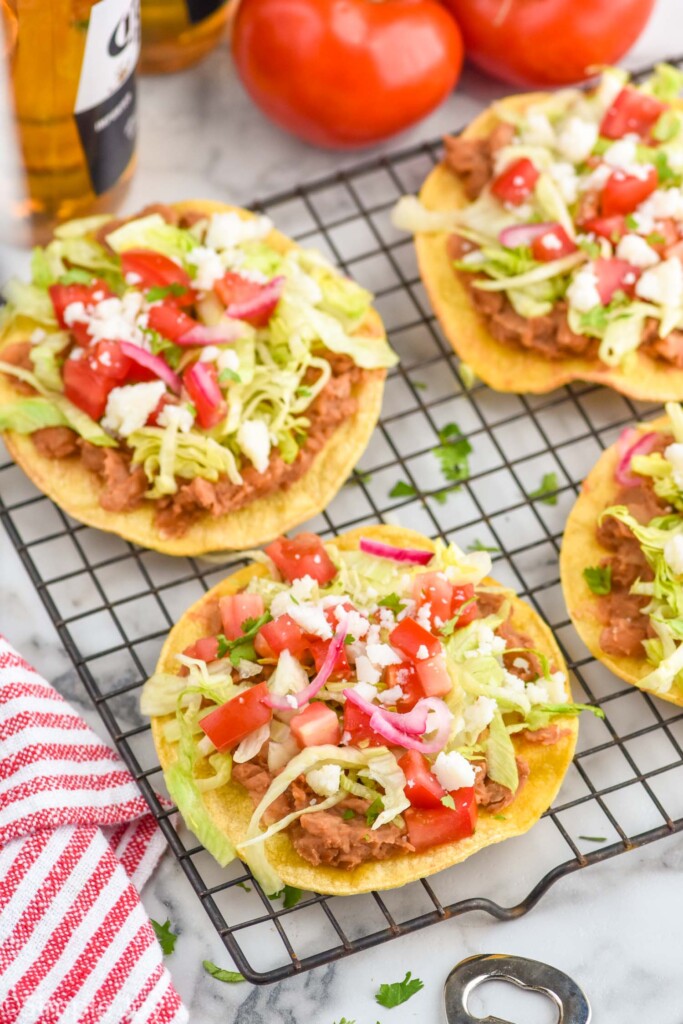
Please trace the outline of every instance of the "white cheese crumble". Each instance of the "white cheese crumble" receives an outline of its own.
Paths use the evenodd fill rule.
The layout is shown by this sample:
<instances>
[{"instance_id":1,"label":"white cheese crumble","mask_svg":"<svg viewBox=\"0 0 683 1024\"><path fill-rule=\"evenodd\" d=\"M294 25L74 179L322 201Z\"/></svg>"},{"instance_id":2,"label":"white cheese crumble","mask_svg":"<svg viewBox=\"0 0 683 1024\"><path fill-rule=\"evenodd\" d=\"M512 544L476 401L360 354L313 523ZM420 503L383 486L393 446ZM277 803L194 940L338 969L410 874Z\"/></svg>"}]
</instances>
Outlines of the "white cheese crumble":
<instances>
[{"instance_id":1,"label":"white cheese crumble","mask_svg":"<svg viewBox=\"0 0 683 1024\"><path fill-rule=\"evenodd\" d=\"M216 363L218 371L230 370L234 372L238 372L240 364L237 353L233 349L226 348L219 350Z\"/></svg>"},{"instance_id":2,"label":"white cheese crumble","mask_svg":"<svg viewBox=\"0 0 683 1024\"><path fill-rule=\"evenodd\" d=\"M321 608L310 605L289 602L287 609L287 614L302 628L304 632L313 634L323 639L330 639L333 635L332 630Z\"/></svg>"},{"instance_id":3,"label":"white cheese crumble","mask_svg":"<svg viewBox=\"0 0 683 1024\"><path fill-rule=\"evenodd\" d=\"M311 789L320 796L327 797L334 796L340 790L341 768L338 764L326 764L317 769L313 769L306 774L306 780Z\"/></svg>"},{"instance_id":4,"label":"white cheese crumble","mask_svg":"<svg viewBox=\"0 0 683 1024\"><path fill-rule=\"evenodd\" d=\"M220 354L220 350L217 346L211 345L207 345L202 347L199 358L200 362L215 362Z\"/></svg>"},{"instance_id":5,"label":"white cheese crumble","mask_svg":"<svg viewBox=\"0 0 683 1024\"><path fill-rule=\"evenodd\" d=\"M267 236L274 226L268 217L261 215L244 219L235 212L230 211L220 213L215 213L211 216L205 238L205 245L211 248L221 250L234 248L247 241L260 240Z\"/></svg>"},{"instance_id":6,"label":"white cheese crumble","mask_svg":"<svg viewBox=\"0 0 683 1024\"><path fill-rule=\"evenodd\" d=\"M521 141L526 145L552 148L555 144L555 132L547 115L543 112L532 108L528 112L520 131Z\"/></svg>"},{"instance_id":7,"label":"white cheese crumble","mask_svg":"<svg viewBox=\"0 0 683 1024\"><path fill-rule=\"evenodd\" d=\"M637 151L637 145L638 139L630 135L628 135L613 143L606 150L602 157L603 161L612 168L619 168L626 171L630 174L633 166L636 165ZM639 168L644 165L637 165Z\"/></svg>"},{"instance_id":8,"label":"white cheese crumble","mask_svg":"<svg viewBox=\"0 0 683 1024\"><path fill-rule=\"evenodd\" d=\"M361 639L367 634L370 624L368 620L361 614L354 610L349 611L339 604L334 611L335 617L340 622L345 619L347 624L347 632L356 639Z\"/></svg>"},{"instance_id":9,"label":"white cheese crumble","mask_svg":"<svg viewBox=\"0 0 683 1024\"><path fill-rule=\"evenodd\" d=\"M624 260L636 267L647 268L655 265L661 261L657 252L647 243L645 239L636 234L626 234L620 240L617 246L616 253L617 258Z\"/></svg>"},{"instance_id":10,"label":"white cheese crumble","mask_svg":"<svg viewBox=\"0 0 683 1024\"><path fill-rule=\"evenodd\" d=\"M374 701L378 694L377 687L372 683L364 681L358 681L353 688L353 689L359 696L370 703Z\"/></svg>"},{"instance_id":11,"label":"white cheese crumble","mask_svg":"<svg viewBox=\"0 0 683 1024\"><path fill-rule=\"evenodd\" d=\"M432 607L430 602L427 602L420 607L415 617L416 620L421 627L427 631L431 631L431 613Z\"/></svg>"},{"instance_id":12,"label":"white cheese crumble","mask_svg":"<svg viewBox=\"0 0 683 1024\"><path fill-rule=\"evenodd\" d=\"M186 255L186 261L196 267L196 275L193 283L195 288L203 292L211 291L216 281L223 277L225 273L225 267L220 257L214 249L203 246L197 246Z\"/></svg>"},{"instance_id":13,"label":"white cheese crumble","mask_svg":"<svg viewBox=\"0 0 683 1024\"><path fill-rule=\"evenodd\" d=\"M490 723L497 709L497 702L493 699L482 695L478 697L474 703L464 708L463 715L463 722L465 730L470 734L474 741Z\"/></svg>"},{"instance_id":14,"label":"white cheese crumble","mask_svg":"<svg viewBox=\"0 0 683 1024\"><path fill-rule=\"evenodd\" d=\"M381 675L381 671L374 667L366 655L359 655L356 659L355 665L356 677L360 683L368 683L374 686L380 681Z\"/></svg>"},{"instance_id":15,"label":"white cheese crumble","mask_svg":"<svg viewBox=\"0 0 683 1024\"><path fill-rule=\"evenodd\" d=\"M190 431L194 423L194 414L187 404L178 406L179 405L166 404L161 411L157 419L158 425L163 427L172 426L176 426L181 432L186 433Z\"/></svg>"},{"instance_id":16,"label":"white cheese crumble","mask_svg":"<svg viewBox=\"0 0 683 1024\"><path fill-rule=\"evenodd\" d=\"M237 442L243 453L252 463L258 473L263 473L268 469L270 450L270 438L267 424L262 420L244 420L240 425L237 432Z\"/></svg>"},{"instance_id":17,"label":"white cheese crumble","mask_svg":"<svg viewBox=\"0 0 683 1024\"><path fill-rule=\"evenodd\" d=\"M101 422L103 428L107 431L125 437L144 426L150 414L154 411L166 389L162 380L115 387L109 394L104 417Z\"/></svg>"},{"instance_id":18,"label":"white cheese crumble","mask_svg":"<svg viewBox=\"0 0 683 1024\"><path fill-rule=\"evenodd\" d=\"M422 644L417 648L416 656L417 660L425 660L429 658L429 653L426 645Z\"/></svg>"},{"instance_id":19,"label":"white cheese crumble","mask_svg":"<svg viewBox=\"0 0 683 1024\"><path fill-rule=\"evenodd\" d=\"M664 452L664 458L671 464L673 478L677 487L683 489L683 444L677 442L668 446Z\"/></svg>"},{"instance_id":20,"label":"white cheese crumble","mask_svg":"<svg viewBox=\"0 0 683 1024\"><path fill-rule=\"evenodd\" d=\"M571 204L576 201L578 193L578 178L575 169L570 162L559 161L552 164L549 170L550 176L557 185L562 196L567 204Z\"/></svg>"},{"instance_id":21,"label":"white cheese crumble","mask_svg":"<svg viewBox=\"0 0 683 1024\"><path fill-rule=\"evenodd\" d=\"M638 280L635 290L637 296L664 306L675 307L680 306L683 301L683 266L679 260L673 257L659 263L657 266L647 269Z\"/></svg>"},{"instance_id":22,"label":"white cheese crumble","mask_svg":"<svg viewBox=\"0 0 683 1024\"><path fill-rule=\"evenodd\" d=\"M448 792L460 789L460 788L473 786L475 781L475 770L469 761L461 754L456 751L446 753L442 751L438 755L434 763L433 770L436 777L443 788Z\"/></svg>"},{"instance_id":23,"label":"white cheese crumble","mask_svg":"<svg viewBox=\"0 0 683 1024\"><path fill-rule=\"evenodd\" d=\"M295 601L302 602L308 601L317 596L318 590L318 585L316 579L307 574L292 581L290 588L290 592Z\"/></svg>"},{"instance_id":24,"label":"white cheese crumble","mask_svg":"<svg viewBox=\"0 0 683 1024\"><path fill-rule=\"evenodd\" d=\"M559 132L557 140L557 147L562 156L573 164L578 164L584 162L591 152L598 138L598 125L588 122L577 116L570 116L562 126Z\"/></svg>"},{"instance_id":25,"label":"white cheese crumble","mask_svg":"<svg viewBox=\"0 0 683 1024\"><path fill-rule=\"evenodd\" d=\"M378 699L381 704L385 706L393 706L403 697L403 691L400 685L396 685L383 691L378 694Z\"/></svg>"},{"instance_id":26,"label":"white cheese crumble","mask_svg":"<svg viewBox=\"0 0 683 1024\"><path fill-rule=\"evenodd\" d=\"M402 660L400 656L387 644L381 643L368 643L366 649L366 654L372 664L378 667L385 667L396 664L400 664Z\"/></svg>"},{"instance_id":27,"label":"white cheese crumble","mask_svg":"<svg viewBox=\"0 0 683 1024\"><path fill-rule=\"evenodd\" d=\"M670 218L683 221L683 190L674 187L667 189L657 189L640 204L635 215L637 219L643 218L649 230L653 230L655 221Z\"/></svg>"},{"instance_id":28,"label":"white cheese crumble","mask_svg":"<svg viewBox=\"0 0 683 1024\"><path fill-rule=\"evenodd\" d=\"M678 534L671 537L666 543L664 547L664 559L674 575L678 576L683 574L683 536Z\"/></svg>"},{"instance_id":29,"label":"white cheese crumble","mask_svg":"<svg viewBox=\"0 0 683 1024\"><path fill-rule=\"evenodd\" d=\"M601 304L601 299L597 287L598 279L591 264L588 264L577 272L567 290L567 298L571 307L579 312L587 312Z\"/></svg>"}]
</instances>

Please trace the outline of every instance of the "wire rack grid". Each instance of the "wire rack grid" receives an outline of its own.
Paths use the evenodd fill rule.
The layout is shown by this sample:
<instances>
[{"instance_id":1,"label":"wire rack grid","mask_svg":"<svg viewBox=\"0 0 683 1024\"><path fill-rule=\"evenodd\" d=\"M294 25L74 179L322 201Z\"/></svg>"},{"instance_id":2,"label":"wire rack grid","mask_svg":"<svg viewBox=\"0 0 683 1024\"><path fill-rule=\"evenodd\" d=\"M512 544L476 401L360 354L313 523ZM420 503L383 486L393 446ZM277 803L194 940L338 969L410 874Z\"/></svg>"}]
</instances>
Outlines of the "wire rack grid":
<instances>
[{"instance_id":1,"label":"wire rack grid","mask_svg":"<svg viewBox=\"0 0 683 1024\"><path fill-rule=\"evenodd\" d=\"M396 521L430 535L494 548L494 575L530 602L552 626L570 666L574 699L601 705L605 721L583 716L576 755L556 802L529 834L483 851L465 863L398 890L344 898L308 894L293 908L268 899L239 862L222 871L158 798L166 793L147 722L140 717L136 701L143 681L153 670L164 636L186 607L243 560L236 556L220 565L200 559L165 557L75 523L41 494L7 458L0 463L0 516L101 718L152 808L173 853L239 969L254 983L272 982L454 916L479 909L503 921L527 912L559 877L683 829L683 711L626 686L588 655L569 622L559 587L558 556L564 522L587 471L625 425L658 412L593 385L574 384L545 396L498 395L480 384L466 388L453 353L433 317L416 269L412 241L392 228L389 211L400 194L415 191L441 153L436 142L383 158L256 204L300 243L318 248L373 292L401 362L388 376L382 419L356 472L325 512L306 526L328 536L365 523ZM434 449L445 425L455 422L472 444L470 478L446 493ZM547 493L534 496L544 478Z\"/></svg>"}]
</instances>

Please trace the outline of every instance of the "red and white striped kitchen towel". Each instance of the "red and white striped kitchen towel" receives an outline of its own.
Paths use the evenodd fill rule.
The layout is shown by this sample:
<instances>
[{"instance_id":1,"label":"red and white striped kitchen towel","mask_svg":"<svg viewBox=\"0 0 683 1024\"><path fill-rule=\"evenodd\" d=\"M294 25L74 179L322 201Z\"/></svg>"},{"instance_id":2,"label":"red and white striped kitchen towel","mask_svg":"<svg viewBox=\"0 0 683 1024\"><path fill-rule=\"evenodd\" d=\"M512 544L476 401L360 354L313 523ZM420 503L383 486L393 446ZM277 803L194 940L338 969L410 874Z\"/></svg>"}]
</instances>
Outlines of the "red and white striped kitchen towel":
<instances>
[{"instance_id":1,"label":"red and white striped kitchen towel","mask_svg":"<svg viewBox=\"0 0 683 1024\"><path fill-rule=\"evenodd\" d=\"M165 841L133 779L116 754L99 740L79 715L0 636L0 1024L184 1024L189 1019L164 965L161 951L138 894L164 850Z\"/></svg>"}]
</instances>

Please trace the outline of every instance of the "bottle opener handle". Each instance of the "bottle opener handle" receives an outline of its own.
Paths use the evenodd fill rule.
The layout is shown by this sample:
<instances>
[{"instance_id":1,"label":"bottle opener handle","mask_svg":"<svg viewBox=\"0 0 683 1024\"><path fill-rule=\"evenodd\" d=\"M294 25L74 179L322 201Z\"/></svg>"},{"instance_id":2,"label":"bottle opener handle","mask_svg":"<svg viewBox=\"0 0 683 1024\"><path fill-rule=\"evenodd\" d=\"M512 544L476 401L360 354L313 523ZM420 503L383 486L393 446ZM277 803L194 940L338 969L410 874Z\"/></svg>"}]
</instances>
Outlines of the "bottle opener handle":
<instances>
[{"instance_id":1,"label":"bottle opener handle","mask_svg":"<svg viewBox=\"0 0 683 1024\"><path fill-rule=\"evenodd\" d=\"M558 969L542 962L514 955L480 954L463 960L451 971L446 981L444 990L446 1017L449 1024L512 1024L502 1018L490 1016L483 1018L475 1017L467 1009L468 996L482 982L494 980L508 981L524 989L540 992L550 998L560 1010L559 1024L589 1024L591 1017L591 1008L585 995L573 979Z\"/></svg>"}]
</instances>

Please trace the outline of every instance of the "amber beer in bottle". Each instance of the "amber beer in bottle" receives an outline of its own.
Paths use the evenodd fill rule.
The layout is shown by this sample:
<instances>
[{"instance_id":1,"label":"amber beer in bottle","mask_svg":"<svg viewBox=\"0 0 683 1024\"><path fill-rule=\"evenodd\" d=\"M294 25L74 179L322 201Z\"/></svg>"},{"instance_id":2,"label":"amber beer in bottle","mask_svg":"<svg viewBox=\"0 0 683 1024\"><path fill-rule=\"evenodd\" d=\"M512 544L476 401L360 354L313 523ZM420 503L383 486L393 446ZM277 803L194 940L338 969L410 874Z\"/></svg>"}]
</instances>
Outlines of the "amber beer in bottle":
<instances>
[{"instance_id":1,"label":"amber beer in bottle","mask_svg":"<svg viewBox=\"0 0 683 1024\"><path fill-rule=\"evenodd\" d=\"M177 71L196 63L213 48L224 34L229 14L236 0L141 0L142 48L140 70L144 73L159 73Z\"/></svg>"},{"instance_id":2,"label":"amber beer in bottle","mask_svg":"<svg viewBox=\"0 0 683 1024\"><path fill-rule=\"evenodd\" d=\"M8 0L16 18L17 35L11 68L15 113L27 195L24 212L39 223L113 208L122 196L133 168L136 136L136 98L135 75L139 52L139 0Z\"/></svg>"}]
</instances>

